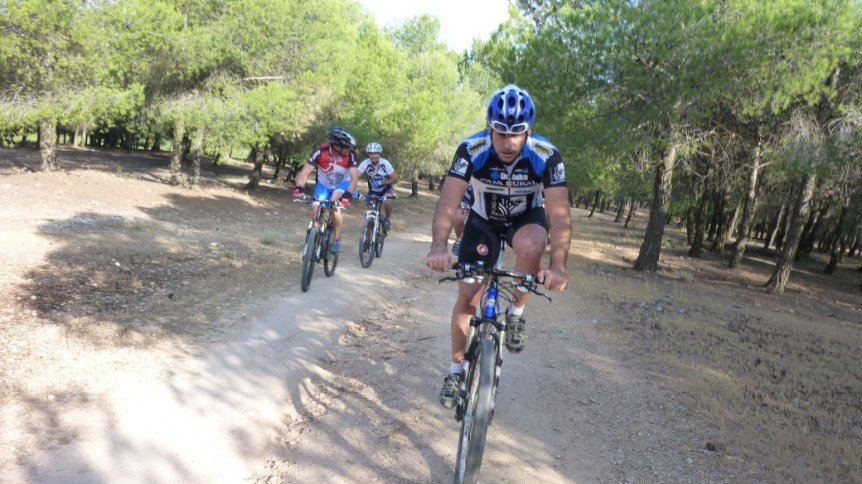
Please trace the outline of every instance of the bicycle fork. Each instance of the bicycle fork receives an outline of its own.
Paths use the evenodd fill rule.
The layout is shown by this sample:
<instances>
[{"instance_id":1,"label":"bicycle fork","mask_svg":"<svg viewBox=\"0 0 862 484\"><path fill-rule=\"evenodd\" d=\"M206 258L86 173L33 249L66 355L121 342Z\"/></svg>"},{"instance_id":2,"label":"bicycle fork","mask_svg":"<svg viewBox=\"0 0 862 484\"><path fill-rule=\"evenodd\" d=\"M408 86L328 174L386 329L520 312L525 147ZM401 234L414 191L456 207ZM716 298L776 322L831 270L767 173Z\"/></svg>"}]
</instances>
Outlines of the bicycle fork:
<instances>
[{"instance_id":1,"label":"bicycle fork","mask_svg":"<svg viewBox=\"0 0 862 484\"><path fill-rule=\"evenodd\" d=\"M467 375L473 372L478 361L478 349L480 341L491 336L495 341L496 354L495 363L495 377L493 391L491 414L489 423L493 422L496 395L501 373L503 352L501 342L505 340L506 320L495 315L491 317L482 317L472 316L470 322L470 330L468 334L468 348L465 354L465 358L469 363ZM456 404L456 421L462 421L466 409L468 388L468 378L462 378L461 387Z\"/></svg>"},{"instance_id":2,"label":"bicycle fork","mask_svg":"<svg viewBox=\"0 0 862 484\"><path fill-rule=\"evenodd\" d=\"M316 242L313 249L313 256L315 261L319 261L321 258L321 251L323 243L323 237L326 231L325 224L321 221L310 220L308 225L307 232L316 231Z\"/></svg>"},{"instance_id":3,"label":"bicycle fork","mask_svg":"<svg viewBox=\"0 0 862 484\"><path fill-rule=\"evenodd\" d=\"M367 220L370 216L374 221L371 232L371 236L369 239L369 243L372 248L375 246L377 240L378 234L378 224L380 223L379 218L379 212L375 210L368 210L366 213L366 218Z\"/></svg>"}]
</instances>

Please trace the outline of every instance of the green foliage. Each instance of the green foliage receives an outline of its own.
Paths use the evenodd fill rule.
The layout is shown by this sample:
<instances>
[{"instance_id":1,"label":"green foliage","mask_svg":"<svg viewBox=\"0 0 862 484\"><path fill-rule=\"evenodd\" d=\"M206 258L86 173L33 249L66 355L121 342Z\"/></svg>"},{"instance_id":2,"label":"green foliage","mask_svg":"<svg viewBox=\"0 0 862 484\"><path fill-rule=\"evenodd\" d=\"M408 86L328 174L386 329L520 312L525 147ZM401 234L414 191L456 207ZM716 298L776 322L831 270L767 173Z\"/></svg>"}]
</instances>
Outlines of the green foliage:
<instances>
[{"instance_id":1,"label":"green foliage","mask_svg":"<svg viewBox=\"0 0 862 484\"><path fill-rule=\"evenodd\" d=\"M469 78L459 75L459 58L438 40L439 21L426 15L384 32L350 0L332 0L11 0L0 3L0 27L6 41L0 44L0 131L11 131L34 126L41 118L55 118L60 125L91 130L117 128L139 136L161 135L169 139L174 125L181 121L187 133L205 127L205 152L236 148L239 153L254 146L301 160L314 143L321 142L330 126L340 124L352 129L362 143L375 139L385 144L388 155L408 171L441 172L458 139L481 124L481 101L471 86L472 79L488 79L488 71L476 66Z\"/></svg>"},{"instance_id":2,"label":"green foliage","mask_svg":"<svg viewBox=\"0 0 862 484\"><path fill-rule=\"evenodd\" d=\"M616 0L577 2L520 0L510 21L499 28L488 43L475 45L468 62L481 64L495 75L529 89L537 105L537 131L548 136L560 148L569 166L570 182L579 191L619 192L643 195L651 182L650 169L671 142L683 147L683 163L698 153L725 165L723 179L735 196L741 196L757 141L764 159L783 170L818 169L837 160L831 142L838 124L848 129L848 113L858 112L862 96L857 88L862 50L862 5L852 0L754 2L747 0L722 2L667 0L647 2ZM679 202L695 194L689 172L679 176L684 183Z\"/></svg>"}]
</instances>

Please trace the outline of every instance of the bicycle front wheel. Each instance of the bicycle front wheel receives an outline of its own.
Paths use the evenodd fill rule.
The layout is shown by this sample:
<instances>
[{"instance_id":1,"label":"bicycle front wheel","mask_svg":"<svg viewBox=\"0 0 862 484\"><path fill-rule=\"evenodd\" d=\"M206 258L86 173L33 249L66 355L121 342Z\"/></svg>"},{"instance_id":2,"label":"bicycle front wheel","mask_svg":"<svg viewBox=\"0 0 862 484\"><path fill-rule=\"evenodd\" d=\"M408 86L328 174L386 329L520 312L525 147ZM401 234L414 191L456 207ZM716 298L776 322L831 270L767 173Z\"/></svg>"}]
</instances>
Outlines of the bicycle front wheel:
<instances>
[{"instance_id":1,"label":"bicycle front wheel","mask_svg":"<svg viewBox=\"0 0 862 484\"><path fill-rule=\"evenodd\" d=\"M487 432L493 410L494 402L497 349L495 339L483 339L477 349L478 355L474 361L468 377L467 386L466 407L462 421L455 472L455 482L472 484L477 481L483 455Z\"/></svg>"},{"instance_id":2,"label":"bicycle front wheel","mask_svg":"<svg viewBox=\"0 0 862 484\"><path fill-rule=\"evenodd\" d=\"M326 276L329 277L333 275L336 269L338 263L339 253L330 251L334 236L334 231L330 226L326 232L323 245L324 257L323 259L324 263L324 271Z\"/></svg>"},{"instance_id":3,"label":"bicycle front wheel","mask_svg":"<svg viewBox=\"0 0 862 484\"><path fill-rule=\"evenodd\" d=\"M377 237L375 247L374 249L378 258L382 256L384 242L387 234L383 229L383 222L381 221L378 225Z\"/></svg>"},{"instance_id":4,"label":"bicycle front wheel","mask_svg":"<svg viewBox=\"0 0 862 484\"><path fill-rule=\"evenodd\" d=\"M303 292L307 292L309 288L313 273L315 261L315 253L317 248L318 238L318 230L312 227L307 234L306 241L303 252L302 260L301 289Z\"/></svg>"},{"instance_id":5,"label":"bicycle front wheel","mask_svg":"<svg viewBox=\"0 0 862 484\"><path fill-rule=\"evenodd\" d=\"M361 266L365 268L369 267L373 261L374 253L373 241L374 219L371 217L367 217L362 227L360 236L359 251L359 255Z\"/></svg>"}]
</instances>

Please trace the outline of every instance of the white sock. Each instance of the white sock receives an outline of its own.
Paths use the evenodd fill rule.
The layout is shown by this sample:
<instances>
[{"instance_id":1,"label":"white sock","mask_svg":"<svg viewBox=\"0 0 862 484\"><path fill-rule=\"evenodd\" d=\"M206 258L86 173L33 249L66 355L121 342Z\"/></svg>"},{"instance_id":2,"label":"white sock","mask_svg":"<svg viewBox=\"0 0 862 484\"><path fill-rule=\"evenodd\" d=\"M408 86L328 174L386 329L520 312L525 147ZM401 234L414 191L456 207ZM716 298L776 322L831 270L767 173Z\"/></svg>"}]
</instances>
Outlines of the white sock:
<instances>
[{"instance_id":1,"label":"white sock","mask_svg":"<svg viewBox=\"0 0 862 484\"><path fill-rule=\"evenodd\" d=\"M462 360L459 364L454 362L450 363L450 373L457 373L461 372L466 373L470 363L466 360Z\"/></svg>"},{"instance_id":2,"label":"white sock","mask_svg":"<svg viewBox=\"0 0 862 484\"><path fill-rule=\"evenodd\" d=\"M510 305L507 312L515 316L521 316L523 315L524 307L519 307L512 305Z\"/></svg>"}]
</instances>

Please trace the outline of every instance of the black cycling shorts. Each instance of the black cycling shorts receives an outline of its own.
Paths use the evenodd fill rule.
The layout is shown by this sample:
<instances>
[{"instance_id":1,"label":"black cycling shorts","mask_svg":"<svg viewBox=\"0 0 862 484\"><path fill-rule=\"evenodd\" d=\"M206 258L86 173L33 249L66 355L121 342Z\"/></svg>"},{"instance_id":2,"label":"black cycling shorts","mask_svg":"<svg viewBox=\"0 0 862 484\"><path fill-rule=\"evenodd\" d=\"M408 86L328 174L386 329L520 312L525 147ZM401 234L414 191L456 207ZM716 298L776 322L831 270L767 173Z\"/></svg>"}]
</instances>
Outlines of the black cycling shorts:
<instances>
[{"instance_id":1,"label":"black cycling shorts","mask_svg":"<svg viewBox=\"0 0 862 484\"><path fill-rule=\"evenodd\" d=\"M492 267L496 262L498 257L501 238L505 238L506 243L511 247L515 233L522 227L529 224L537 224L541 226L547 231L548 227L546 214L544 208L537 207L513 218L510 224L494 223L484 219L471 210L466 220L459 251L458 262L463 263L475 264L479 261L484 261L486 267Z\"/></svg>"}]
</instances>

